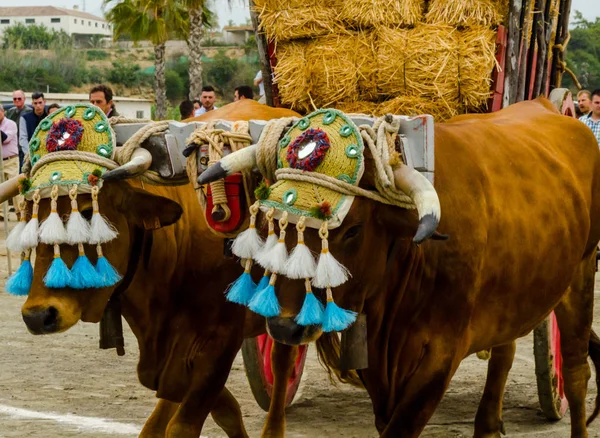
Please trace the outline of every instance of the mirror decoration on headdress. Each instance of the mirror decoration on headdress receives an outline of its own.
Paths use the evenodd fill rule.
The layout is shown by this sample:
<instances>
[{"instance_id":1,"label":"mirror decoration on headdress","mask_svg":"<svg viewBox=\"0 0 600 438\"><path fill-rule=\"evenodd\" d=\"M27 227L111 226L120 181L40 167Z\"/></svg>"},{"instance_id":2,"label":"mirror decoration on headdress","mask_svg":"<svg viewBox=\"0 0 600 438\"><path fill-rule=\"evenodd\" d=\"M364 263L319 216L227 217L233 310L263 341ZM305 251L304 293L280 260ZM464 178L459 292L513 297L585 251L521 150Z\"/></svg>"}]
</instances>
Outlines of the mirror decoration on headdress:
<instances>
[{"instance_id":1,"label":"mirror decoration on headdress","mask_svg":"<svg viewBox=\"0 0 600 438\"><path fill-rule=\"evenodd\" d=\"M355 197L336 189L336 185L342 184L358 186L364 170L363 140L358 129L352 120L339 111L327 109L317 111L297 121L279 141L277 160L276 182L268 187L261 187L255 192L259 200L250 207L250 226L236 238L232 246L232 252L243 260L245 271L229 288L226 296L229 301L248 306L253 311L265 317L279 316L281 310L275 290L278 275L304 281L306 294L303 306L295 321L301 325L321 325L324 332L342 331L355 321L356 315L354 311L342 309L334 302L333 289L346 282L351 273L329 252L328 231L341 225L353 202ZM321 250L317 261L303 239L308 227L317 230L321 241ZM256 221L259 210L265 212L268 225L267 241L262 240L256 229ZM290 223L295 224L298 238L295 248L288 254L285 242L287 228ZM264 275L258 285L253 282L250 273L253 263L258 263L264 270ZM314 294L312 287L325 289L327 301L325 307ZM276 220L279 227L279 236L275 231Z\"/></svg>"},{"instance_id":2,"label":"mirror decoration on headdress","mask_svg":"<svg viewBox=\"0 0 600 438\"><path fill-rule=\"evenodd\" d=\"M96 107L88 104L78 104L65 107L48 116L39 124L29 144L29 164L31 169L27 178L21 181L20 190L25 199L33 202L31 218L28 222L25 202L21 202L19 223L10 234L7 240L7 247L12 251L24 253L24 260L20 267L7 281L6 290L13 295L28 295L33 279L33 267L30 260L32 251L40 243L53 246L54 258L44 278L44 284L49 288L62 288L83 289L111 287L122 278L104 256L101 245L117 238L117 231L99 211L98 197L103 182L101 178L106 169L114 166L115 136L104 113ZM82 193L91 195L93 210L91 220L85 219L80 213L77 199ZM70 268L62 261L60 248L64 245L77 246L79 255ZM70 200L70 213L65 225L62 218L67 212L58 212L58 201L61 196L68 196ZM42 199L50 199L50 215L39 224L39 204ZM86 255L84 245L96 245L97 265L92 264Z\"/></svg>"}]
</instances>

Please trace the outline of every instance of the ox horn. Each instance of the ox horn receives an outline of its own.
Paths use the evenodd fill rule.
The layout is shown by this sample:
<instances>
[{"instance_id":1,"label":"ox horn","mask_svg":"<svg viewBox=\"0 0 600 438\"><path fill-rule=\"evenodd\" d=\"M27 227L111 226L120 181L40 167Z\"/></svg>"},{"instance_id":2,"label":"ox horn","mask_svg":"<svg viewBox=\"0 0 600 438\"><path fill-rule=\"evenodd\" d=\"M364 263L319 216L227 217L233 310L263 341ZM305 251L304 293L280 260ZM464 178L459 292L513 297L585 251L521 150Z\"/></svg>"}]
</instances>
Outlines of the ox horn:
<instances>
[{"instance_id":1,"label":"ox horn","mask_svg":"<svg viewBox=\"0 0 600 438\"><path fill-rule=\"evenodd\" d=\"M419 216L419 225L413 241L416 243L420 243L432 236L435 232L440 220L441 215L441 211L439 199L434 187L427 178L417 171L405 165L394 170L394 178L396 187L408 195L413 201L416 206Z\"/></svg>"},{"instance_id":2,"label":"ox horn","mask_svg":"<svg viewBox=\"0 0 600 438\"><path fill-rule=\"evenodd\" d=\"M198 177L198 184L203 185L220 179L243 170L254 168L257 164L256 153L257 145L252 145L225 156L216 163L211 166Z\"/></svg>"},{"instance_id":3,"label":"ox horn","mask_svg":"<svg viewBox=\"0 0 600 438\"><path fill-rule=\"evenodd\" d=\"M13 177L3 182L0 186L0 204L12 198L13 198L19 194L19 185L21 181L27 177L22 174L18 175Z\"/></svg>"},{"instance_id":4,"label":"ox horn","mask_svg":"<svg viewBox=\"0 0 600 438\"><path fill-rule=\"evenodd\" d=\"M102 178L107 181L113 180L113 181L133 178L138 176L150 168L152 161L152 157L149 151L141 147L134 150L132 155L130 161L112 170L105 173Z\"/></svg>"}]
</instances>

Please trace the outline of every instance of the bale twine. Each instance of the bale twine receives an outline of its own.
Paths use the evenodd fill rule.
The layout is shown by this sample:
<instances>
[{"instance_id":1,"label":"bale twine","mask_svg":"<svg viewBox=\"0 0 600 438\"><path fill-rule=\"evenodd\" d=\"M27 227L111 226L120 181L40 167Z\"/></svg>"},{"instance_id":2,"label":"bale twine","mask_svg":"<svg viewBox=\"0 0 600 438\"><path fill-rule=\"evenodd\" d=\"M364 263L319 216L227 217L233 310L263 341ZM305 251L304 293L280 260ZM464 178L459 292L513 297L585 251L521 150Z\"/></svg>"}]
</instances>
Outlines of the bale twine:
<instances>
[{"instance_id":1,"label":"bale twine","mask_svg":"<svg viewBox=\"0 0 600 438\"><path fill-rule=\"evenodd\" d=\"M510 6L510 0L431 0L429 4L429 8L425 18L426 22L432 24L444 24L459 27L484 26L489 27L496 26L505 22L508 15L508 11Z\"/></svg>"},{"instance_id":2,"label":"bale twine","mask_svg":"<svg viewBox=\"0 0 600 438\"><path fill-rule=\"evenodd\" d=\"M424 12L425 4L424 0L338 0L339 19L346 27L355 28L369 28L377 26L395 27L402 26L413 26L422 20Z\"/></svg>"}]
</instances>

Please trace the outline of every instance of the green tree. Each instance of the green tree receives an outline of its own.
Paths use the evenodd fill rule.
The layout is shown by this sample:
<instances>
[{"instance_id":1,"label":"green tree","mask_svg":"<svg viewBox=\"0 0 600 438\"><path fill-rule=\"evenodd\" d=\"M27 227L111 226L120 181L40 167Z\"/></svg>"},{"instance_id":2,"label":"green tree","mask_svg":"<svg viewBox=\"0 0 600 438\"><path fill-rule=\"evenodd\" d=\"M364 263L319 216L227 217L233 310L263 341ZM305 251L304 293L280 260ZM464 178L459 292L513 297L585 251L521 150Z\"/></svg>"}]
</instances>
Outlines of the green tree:
<instances>
[{"instance_id":1,"label":"green tree","mask_svg":"<svg viewBox=\"0 0 600 438\"><path fill-rule=\"evenodd\" d=\"M181 0L104 0L104 7L112 7L107 14L106 18L113 26L115 39L127 34L135 42L149 40L154 44L155 64L155 77L156 117L161 120L167 117L167 103L165 65L165 46L170 37L185 35L188 29L188 14Z\"/></svg>"},{"instance_id":2,"label":"green tree","mask_svg":"<svg viewBox=\"0 0 600 438\"><path fill-rule=\"evenodd\" d=\"M18 23L8 27L4 30L2 47L6 49L10 48L15 49L42 49L47 50L58 46L65 47L72 47L72 39L63 30L59 31L51 30L43 25L26 25L22 23Z\"/></svg>"},{"instance_id":3,"label":"green tree","mask_svg":"<svg viewBox=\"0 0 600 438\"><path fill-rule=\"evenodd\" d=\"M600 16L593 22L584 19L581 13L578 10L575 14L575 19L572 24L574 27L570 30L571 37L567 49L566 59L568 67L574 72L583 88L590 89L600 88ZM563 75L563 85L574 90L576 87L569 75Z\"/></svg>"},{"instance_id":4,"label":"green tree","mask_svg":"<svg viewBox=\"0 0 600 438\"><path fill-rule=\"evenodd\" d=\"M216 20L216 16L208 7L208 0L183 0L185 6L189 12L189 26L187 32L187 40L189 55L189 82L190 86L189 99L196 99L200 97L201 91L203 85L202 74L202 40L205 34L205 29L213 26Z\"/></svg>"}]
</instances>

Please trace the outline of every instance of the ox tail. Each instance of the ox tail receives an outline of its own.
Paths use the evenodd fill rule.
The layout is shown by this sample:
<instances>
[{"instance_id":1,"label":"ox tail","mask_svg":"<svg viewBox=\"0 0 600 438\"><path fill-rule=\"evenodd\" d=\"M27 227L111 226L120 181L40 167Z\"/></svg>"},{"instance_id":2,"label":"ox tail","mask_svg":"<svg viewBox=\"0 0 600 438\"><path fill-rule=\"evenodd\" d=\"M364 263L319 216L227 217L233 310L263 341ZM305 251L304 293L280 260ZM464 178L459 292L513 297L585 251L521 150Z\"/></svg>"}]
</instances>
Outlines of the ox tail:
<instances>
[{"instance_id":1,"label":"ox tail","mask_svg":"<svg viewBox=\"0 0 600 438\"><path fill-rule=\"evenodd\" d=\"M346 371L342 371L339 366L340 358L340 349L341 343L337 333L335 332L331 332L329 333L323 333L316 342L319 362L328 373L330 381L335 384L335 378L340 382L349 384L361 388L365 388L360 378L355 370Z\"/></svg>"},{"instance_id":2,"label":"ox tail","mask_svg":"<svg viewBox=\"0 0 600 438\"><path fill-rule=\"evenodd\" d=\"M590 334L589 349L589 354L590 358L593 362L596 373L596 382L598 393L596 397L594 410L588 419L585 425L589 425L597 417L600 412L600 339L596 333L592 330Z\"/></svg>"}]
</instances>

